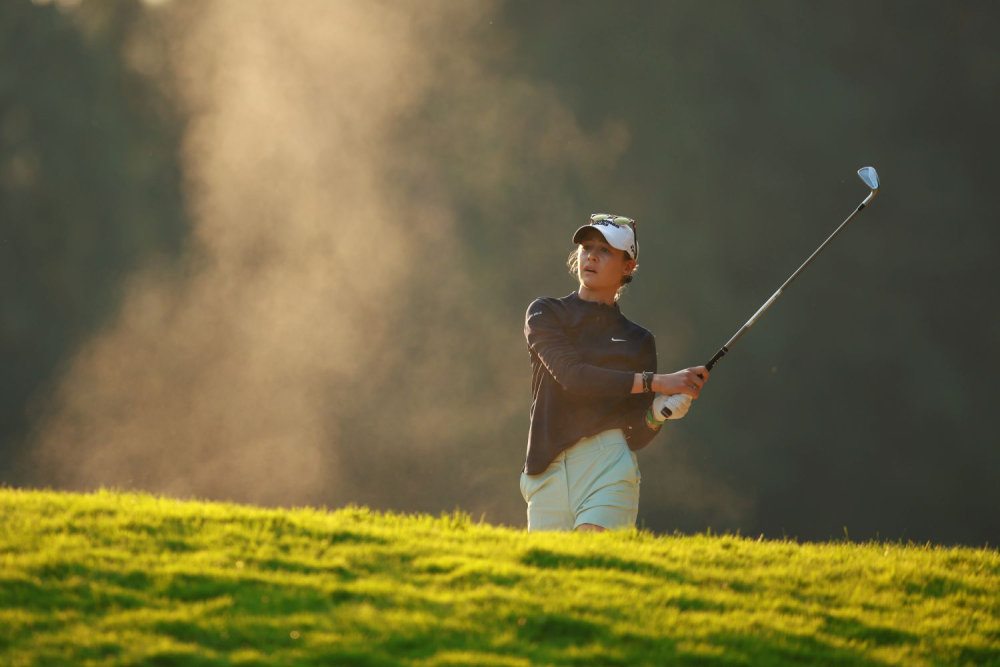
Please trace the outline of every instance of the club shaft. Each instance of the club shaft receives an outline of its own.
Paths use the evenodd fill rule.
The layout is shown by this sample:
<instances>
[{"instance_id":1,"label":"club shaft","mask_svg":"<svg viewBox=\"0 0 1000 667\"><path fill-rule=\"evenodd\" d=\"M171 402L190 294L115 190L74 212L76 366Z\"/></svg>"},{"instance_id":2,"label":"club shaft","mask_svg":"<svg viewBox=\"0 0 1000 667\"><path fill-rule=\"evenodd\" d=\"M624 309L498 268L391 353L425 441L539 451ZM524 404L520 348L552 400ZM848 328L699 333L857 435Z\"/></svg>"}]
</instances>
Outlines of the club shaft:
<instances>
[{"instance_id":1,"label":"club shaft","mask_svg":"<svg viewBox=\"0 0 1000 667\"><path fill-rule=\"evenodd\" d=\"M820 253L866 205L876 193L872 192L807 259L730 339L705 366L710 371L743 335L770 306L810 264Z\"/></svg>"}]
</instances>

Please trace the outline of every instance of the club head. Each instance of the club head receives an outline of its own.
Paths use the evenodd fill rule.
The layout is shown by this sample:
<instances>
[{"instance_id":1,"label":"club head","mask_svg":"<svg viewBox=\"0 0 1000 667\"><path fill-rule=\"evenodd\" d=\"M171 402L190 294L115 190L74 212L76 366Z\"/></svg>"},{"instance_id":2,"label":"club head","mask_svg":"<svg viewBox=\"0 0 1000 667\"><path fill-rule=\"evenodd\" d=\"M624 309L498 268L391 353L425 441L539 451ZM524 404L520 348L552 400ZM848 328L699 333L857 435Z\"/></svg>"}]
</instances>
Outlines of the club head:
<instances>
[{"instance_id":1,"label":"club head","mask_svg":"<svg viewBox=\"0 0 1000 667\"><path fill-rule=\"evenodd\" d=\"M877 193L879 186L879 179L876 171L871 165L858 170L858 175L870 189L873 193Z\"/></svg>"}]
</instances>

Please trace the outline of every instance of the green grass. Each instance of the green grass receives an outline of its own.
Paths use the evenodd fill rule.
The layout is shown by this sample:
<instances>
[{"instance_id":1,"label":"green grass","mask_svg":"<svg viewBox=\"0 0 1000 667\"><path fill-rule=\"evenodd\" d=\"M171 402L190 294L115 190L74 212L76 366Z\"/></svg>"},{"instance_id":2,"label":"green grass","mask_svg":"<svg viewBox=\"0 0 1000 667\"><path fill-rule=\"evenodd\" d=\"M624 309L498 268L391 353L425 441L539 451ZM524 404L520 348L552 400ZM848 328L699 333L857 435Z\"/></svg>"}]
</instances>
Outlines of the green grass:
<instances>
[{"instance_id":1,"label":"green grass","mask_svg":"<svg viewBox=\"0 0 1000 667\"><path fill-rule=\"evenodd\" d=\"M0 489L0 664L7 665L422 665L901 664L1000 664L1000 554L996 550L874 543L799 544L793 541L762 541L732 536L655 536L646 532L533 534L476 522L463 512L439 516L378 513L365 508L272 510L218 503L184 502L143 494L102 491L87 495Z\"/></svg>"}]
</instances>

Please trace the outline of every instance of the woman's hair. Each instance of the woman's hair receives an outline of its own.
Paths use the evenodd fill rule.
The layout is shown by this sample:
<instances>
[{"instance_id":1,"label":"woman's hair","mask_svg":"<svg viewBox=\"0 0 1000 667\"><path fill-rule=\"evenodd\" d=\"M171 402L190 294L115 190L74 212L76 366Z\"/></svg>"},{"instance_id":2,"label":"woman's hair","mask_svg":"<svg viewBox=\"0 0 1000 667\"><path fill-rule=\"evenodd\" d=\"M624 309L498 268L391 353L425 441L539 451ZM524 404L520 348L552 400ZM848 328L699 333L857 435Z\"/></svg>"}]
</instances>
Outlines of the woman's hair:
<instances>
[{"instance_id":1,"label":"woman's hair","mask_svg":"<svg viewBox=\"0 0 1000 667\"><path fill-rule=\"evenodd\" d=\"M579 246L570 253L567 260L567 266L569 270L569 274L579 281ZM632 272L628 275L624 275L621 280L621 284L615 295L616 302L627 290L627 285L633 281L634 275L639 268L637 263ZM626 251L622 251L627 260L629 257Z\"/></svg>"}]
</instances>

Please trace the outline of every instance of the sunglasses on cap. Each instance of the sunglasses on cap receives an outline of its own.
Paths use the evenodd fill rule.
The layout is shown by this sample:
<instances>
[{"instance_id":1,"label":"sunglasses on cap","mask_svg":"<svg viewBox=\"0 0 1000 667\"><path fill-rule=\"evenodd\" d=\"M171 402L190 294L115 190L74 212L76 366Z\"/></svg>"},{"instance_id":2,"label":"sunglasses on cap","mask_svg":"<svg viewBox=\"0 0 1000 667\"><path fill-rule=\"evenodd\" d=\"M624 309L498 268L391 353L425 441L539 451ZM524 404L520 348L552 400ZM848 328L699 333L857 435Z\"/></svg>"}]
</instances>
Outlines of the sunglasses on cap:
<instances>
[{"instance_id":1,"label":"sunglasses on cap","mask_svg":"<svg viewBox=\"0 0 1000 667\"><path fill-rule=\"evenodd\" d=\"M591 224L610 224L616 227L629 226L632 230L636 245L638 245L637 230L635 220L627 217L608 214L590 214L590 220Z\"/></svg>"}]
</instances>

